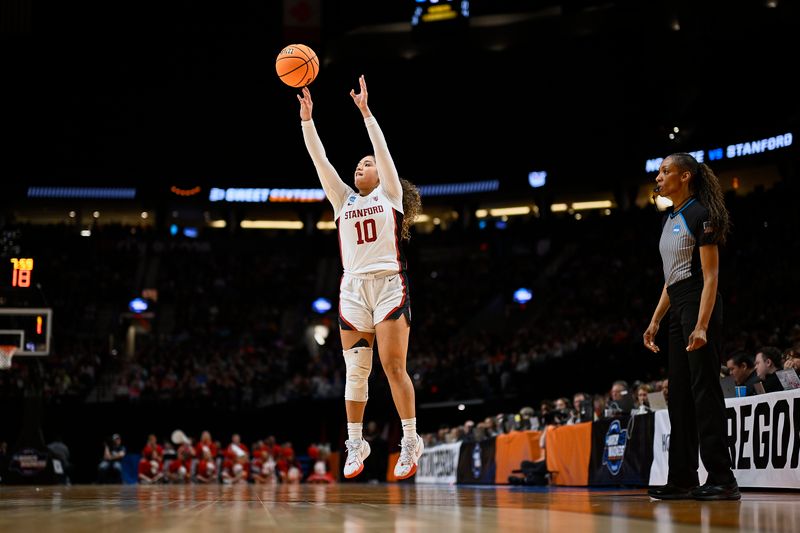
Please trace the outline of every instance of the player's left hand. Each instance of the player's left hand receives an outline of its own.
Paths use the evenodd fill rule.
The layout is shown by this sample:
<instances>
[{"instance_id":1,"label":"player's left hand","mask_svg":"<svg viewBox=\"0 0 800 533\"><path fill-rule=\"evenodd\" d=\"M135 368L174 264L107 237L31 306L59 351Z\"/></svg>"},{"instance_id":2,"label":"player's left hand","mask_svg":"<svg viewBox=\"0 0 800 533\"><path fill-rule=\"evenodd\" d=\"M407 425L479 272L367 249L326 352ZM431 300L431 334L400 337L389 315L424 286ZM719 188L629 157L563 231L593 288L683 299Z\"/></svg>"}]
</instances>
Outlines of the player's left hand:
<instances>
[{"instance_id":1,"label":"player's left hand","mask_svg":"<svg viewBox=\"0 0 800 533\"><path fill-rule=\"evenodd\" d=\"M359 76L360 91L357 93L351 89L350 94L354 102L359 109L363 111L367 108L367 102L368 96L366 84L365 80L364 75Z\"/></svg>"},{"instance_id":2,"label":"player's left hand","mask_svg":"<svg viewBox=\"0 0 800 533\"><path fill-rule=\"evenodd\" d=\"M698 349L707 344L706 329L701 327L696 327L689 337L689 343L686 348L687 351L693 351Z\"/></svg>"}]
</instances>

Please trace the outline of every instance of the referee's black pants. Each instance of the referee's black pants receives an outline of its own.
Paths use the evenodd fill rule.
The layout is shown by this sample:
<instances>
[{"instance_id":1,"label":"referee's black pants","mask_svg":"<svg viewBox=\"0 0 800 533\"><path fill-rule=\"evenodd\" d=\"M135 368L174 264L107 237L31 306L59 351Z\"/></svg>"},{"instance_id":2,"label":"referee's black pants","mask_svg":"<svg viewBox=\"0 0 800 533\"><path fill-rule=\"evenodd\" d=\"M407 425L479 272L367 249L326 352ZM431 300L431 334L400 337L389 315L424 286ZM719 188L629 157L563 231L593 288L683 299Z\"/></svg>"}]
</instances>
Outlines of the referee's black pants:
<instances>
[{"instance_id":1,"label":"referee's black pants","mask_svg":"<svg viewBox=\"0 0 800 533\"><path fill-rule=\"evenodd\" d=\"M701 279L697 280L690 278L678 282L667 288L670 302L668 411L671 427L669 450L669 468L668 481L678 486L689 487L698 485L698 452L708 473L707 483L726 484L735 481L731 468L731 461L726 442L726 420L724 399L720 383L720 363L719 356L720 332L722 324L722 303L718 293L707 332L707 344L695 351L687 352L689 337L696 326L703 283Z\"/></svg>"}]
</instances>

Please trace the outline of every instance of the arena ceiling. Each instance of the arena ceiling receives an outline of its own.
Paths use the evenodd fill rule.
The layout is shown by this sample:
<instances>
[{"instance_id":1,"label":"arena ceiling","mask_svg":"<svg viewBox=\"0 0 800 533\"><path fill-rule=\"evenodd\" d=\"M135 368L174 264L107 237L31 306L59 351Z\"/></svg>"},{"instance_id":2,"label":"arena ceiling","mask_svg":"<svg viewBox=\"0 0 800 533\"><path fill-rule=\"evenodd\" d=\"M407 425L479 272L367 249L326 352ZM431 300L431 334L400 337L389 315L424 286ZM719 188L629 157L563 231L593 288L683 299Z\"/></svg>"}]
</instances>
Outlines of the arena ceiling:
<instances>
[{"instance_id":1,"label":"arena ceiling","mask_svg":"<svg viewBox=\"0 0 800 533\"><path fill-rule=\"evenodd\" d=\"M308 2L312 23L304 28L287 27L283 4L276 2L90 3L48 6L17 0L36 9L1 28L11 89L3 125L10 146L4 172L26 183L137 183L147 182L212 183L258 186L314 186L317 180L303 146L294 91L278 82L272 63L280 48L294 40L309 43L322 57L322 72L311 87L315 102L315 119L331 160L347 180L357 160L371 149L348 93L362 72L368 77L371 108L380 121L401 174L425 182L519 178L531 170L547 169L557 176L556 186L590 188L643 179L643 159L712 142L726 143L796 129L800 106L793 83L799 27L797 6L785 0L728 2L652 1L568 2L470 1L470 20L462 25L411 27L414 2L328 1ZM304 7L304 1L286 0L286 8ZM667 139L674 126L681 128L675 140Z\"/></svg>"}]
</instances>

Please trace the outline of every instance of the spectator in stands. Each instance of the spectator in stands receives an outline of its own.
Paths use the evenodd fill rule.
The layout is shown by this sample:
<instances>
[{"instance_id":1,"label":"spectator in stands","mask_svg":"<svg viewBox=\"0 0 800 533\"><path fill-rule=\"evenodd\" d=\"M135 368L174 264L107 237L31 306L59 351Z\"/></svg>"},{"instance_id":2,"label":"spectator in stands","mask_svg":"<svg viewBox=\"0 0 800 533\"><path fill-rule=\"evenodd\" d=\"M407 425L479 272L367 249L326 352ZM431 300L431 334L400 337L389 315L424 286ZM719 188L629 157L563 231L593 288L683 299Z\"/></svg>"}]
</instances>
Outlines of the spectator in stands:
<instances>
[{"instance_id":1,"label":"spectator in stands","mask_svg":"<svg viewBox=\"0 0 800 533\"><path fill-rule=\"evenodd\" d=\"M98 467L98 483L122 483L122 460L126 454L126 449L122 442L121 435L114 433L109 442L105 443L104 448L103 458Z\"/></svg>"},{"instance_id":2,"label":"spectator in stands","mask_svg":"<svg viewBox=\"0 0 800 533\"><path fill-rule=\"evenodd\" d=\"M218 480L218 473L215 458L212 454L209 447L205 447L201 454L196 467L195 478L196 482L204 484L216 483Z\"/></svg>"},{"instance_id":3,"label":"spectator in stands","mask_svg":"<svg viewBox=\"0 0 800 533\"><path fill-rule=\"evenodd\" d=\"M248 455L242 451L227 459L223 462L222 473L222 480L224 484L246 484L249 477L249 468Z\"/></svg>"},{"instance_id":4,"label":"spectator in stands","mask_svg":"<svg viewBox=\"0 0 800 533\"><path fill-rule=\"evenodd\" d=\"M306 479L307 483L324 484L330 484L335 482L330 470L328 463L329 447L325 446L311 445L308 450L308 454L314 462L312 473ZM377 432L375 428L373 431Z\"/></svg>"},{"instance_id":5,"label":"spectator in stands","mask_svg":"<svg viewBox=\"0 0 800 533\"><path fill-rule=\"evenodd\" d=\"M249 457L249 450L247 446L241 442L241 438L239 434L233 434L231 438L231 442L226 449L225 456L226 454L226 458L231 459L238 457L242 452L247 457Z\"/></svg>"},{"instance_id":6,"label":"spectator in stands","mask_svg":"<svg viewBox=\"0 0 800 533\"><path fill-rule=\"evenodd\" d=\"M572 415L566 425L570 425L594 420L594 412L592 398L589 394L582 392L578 392L573 395L572 408Z\"/></svg>"},{"instance_id":7,"label":"spectator in stands","mask_svg":"<svg viewBox=\"0 0 800 533\"><path fill-rule=\"evenodd\" d=\"M752 356L744 351L736 351L726 360L726 365L737 386L746 386L746 396L752 396L756 394L754 385L760 381Z\"/></svg>"},{"instance_id":8,"label":"spectator in stands","mask_svg":"<svg viewBox=\"0 0 800 533\"><path fill-rule=\"evenodd\" d=\"M782 355L779 349L773 346L762 347L756 355L755 360L755 368L759 378L762 382L766 393L783 391L783 387L775 373L779 370L783 369Z\"/></svg>"},{"instance_id":9,"label":"spectator in stands","mask_svg":"<svg viewBox=\"0 0 800 533\"><path fill-rule=\"evenodd\" d=\"M554 402L553 421L553 425L565 425L570 419L574 417L574 413L570 407L570 403L569 399L565 397L560 397Z\"/></svg>"},{"instance_id":10,"label":"spectator in stands","mask_svg":"<svg viewBox=\"0 0 800 533\"><path fill-rule=\"evenodd\" d=\"M146 444L142 451L142 457L150 457L152 451L156 451L159 461L163 461L164 450L162 446L157 442L157 436L154 434L149 434Z\"/></svg>"},{"instance_id":11,"label":"spectator in stands","mask_svg":"<svg viewBox=\"0 0 800 533\"><path fill-rule=\"evenodd\" d=\"M138 466L138 481L142 484L153 484L161 482L164 476L163 469L163 464L155 447L150 447L147 454L143 454Z\"/></svg>"},{"instance_id":12,"label":"spectator in stands","mask_svg":"<svg viewBox=\"0 0 800 533\"><path fill-rule=\"evenodd\" d=\"M535 414L533 407L525 406L520 409L519 414L519 422L516 428L521 431L534 430L539 429L539 422ZM465 433L467 429L465 422Z\"/></svg>"},{"instance_id":13,"label":"spectator in stands","mask_svg":"<svg viewBox=\"0 0 800 533\"><path fill-rule=\"evenodd\" d=\"M514 415L507 415L504 413L500 413L495 416L495 424L498 430L499 434L505 434L509 433L513 430L514 422ZM448 442L447 438L445 438L445 442ZM449 429L446 433L449 433Z\"/></svg>"},{"instance_id":14,"label":"spectator in stands","mask_svg":"<svg viewBox=\"0 0 800 533\"><path fill-rule=\"evenodd\" d=\"M628 383L623 380L616 380L612 385L610 392L610 400L616 402L620 401L623 395L628 393L629 389Z\"/></svg>"},{"instance_id":15,"label":"spectator in stands","mask_svg":"<svg viewBox=\"0 0 800 533\"><path fill-rule=\"evenodd\" d=\"M661 393L662 391L664 396L665 402L667 402L668 404L669 398L669 381L668 379L664 379L661 384Z\"/></svg>"},{"instance_id":16,"label":"spectator in stands","mask_svg":"<svg viewBox=\"0 0 800 533\"><path fill-rule=\"evenodd\" d=\"M218 450L218 447L216 443L212 441L211 435L209 431L202 431L200 439L195 448L195 453L197 457L203 457L203 453L204 449L208 449L210 453L212 458L216 458Z\"/></svg>"},{"instance_id":17,"label":"spectator in stands","mask_svg":"<svg viewBox=\"0 0 800 533\"><path fill-rule=\"evenodd\" d=\"M162 459L165 464L169 461L174 460L177 456L177 452L172 442L168 440L164 442L163 449Z\"/></svg>"},{"instance_id":18,"label":"spectator in stands","mask_svg":"<svg viewBox=\"0 0 800 533\"><path fill-rule=\"evenodd\" d=\"M302 477L302 467L296 456L291 443L285 443L281 449L281 456L277 461L276 468L281 481L285 483L292 483L299 482Z\"/></svg>"},{"instance_id":19,"label":"spectator in stands","mask_svg":"<svg viewBox=\"0 0 800 533\"><path fill-rule=\"evenodd\" d=\"M60 435L57 435L53 441L47 445L47 447L53 456L53 459L58 460L61 465L63 473L63 483L69 485L70 483L70 478L72 471L72 465L70 459L70 451ZM2 461L0 461L0 471L2 471Z\"/></svg>"},{"instance_id":20,"label":"spectator in stands","mask_svg":"<svg viewBox=\"0 0 800 533\"><path fill-rule=\"evenodd\" d=\"M307 481L308 483L319 484L331 484L336 482L330 472L327 471L327 467L325 461L321 460L317 460L314 464L312 474L308 476Z\"/></svg>"},{"instance_id":21,"label":"spectator in stands","mask_svg":"<svg viewBox=\"0 0 800 533\"><path fill-rule=\"evenodd\" d=\"M476 434L475 432L476 428L474 420L467 420L464 424L463 437L462 442L476 442Z\"/></svg>"},{"instance_id":22,"label":"spectator in stands","mask_svg":"<svg viewBox=\"0 0 800 533\"><path fill-rule=\"evenodd\" d=\"M545 399L540 402L539 421L539 426L543 428L547 425L552 423L553 413L552 415L553 408L550 400Z\"/></svg>"},{"instance_id":23,"label":"spectator in stands","mask_svg":"<svg viewBox=\"0 0 800 533\"><path fill-rule=\"evenodd\" d=\"M272 454L272 449L266 446L262 446L257 453L256 458L252 461L251 476L255 484L274 484L278 482L278 477L276 471L276 461Z\"/></svg>"},{"instance_id":24,"label":"spectator in stands","mask_svg":"<svg viewBox=\"0 0 800 533\"><path fill-rule=\"evenodd\" d=\"M652 391L652 387L647 384L640 384L636 389L636 402L635 407L636 413L641 414L648 412L650 409L648 394Z\"/></svg>"},{"instance_id":25,"label":"spectator in stands","mask_svg":"<svg viewBox=\"0 0 800 533\"><path fill-rule=\"evenodd\" d=\"M794 369L800 377L800 350L790 349L783 353L784 369Z\"/></svg>"},{"instance_id":26,"label":"spectator in stands","mask_svg":"<svg viewBox=\"0 0 800 533\"><path fill-rule=\"evenodd\" d=\"M194 448L192 445L191 440L187 438L178 448L176 458L170 461L167 470L167 477L170 482L175 483L187 483L191 481L192 469L192 465L194 458Z\"/></svg>"},{"instance_id":27,"label":"spectator in stands","mask_svg":"<svg viewBox=\"0 0 800 533\"><path fill-rule=\"evenodd\" d=\"M490 438L499 435L501 431L497 424L497 418L491 416L484 419L484 425L486 436L486 438Z\"/></svg>"}]
</instances>

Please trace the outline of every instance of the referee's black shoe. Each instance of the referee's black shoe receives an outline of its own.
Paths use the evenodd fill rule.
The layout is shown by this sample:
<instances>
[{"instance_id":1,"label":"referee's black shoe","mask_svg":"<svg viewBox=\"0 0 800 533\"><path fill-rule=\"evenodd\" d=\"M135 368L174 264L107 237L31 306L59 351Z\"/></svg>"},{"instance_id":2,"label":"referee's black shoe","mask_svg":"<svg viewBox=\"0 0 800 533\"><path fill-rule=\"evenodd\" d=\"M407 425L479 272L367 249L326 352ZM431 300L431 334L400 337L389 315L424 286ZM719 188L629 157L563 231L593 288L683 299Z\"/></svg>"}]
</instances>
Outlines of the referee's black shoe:
<instances>
[{"instance_id":1,"label":"referee's black shoe","mask_svg":"<svg viewBox=\"0 0 800 533\"><path fill-rule=\"evenodd\" d=\"M692 492L698 488L696 487L681 487L668 482L666 485L656 486L652 486L648 488L648 494L651 498L661 500L684 500L695 499Z\"/></svg>"},{"instance_id":2,"label":"referee's black shoe","mask_svg":"<svg viewBox=\"0 0 800 533\"><path fill-rule=\"evenodd\" d=\"M722 500L740 500L741 496L738 485L735 480L731 483L723 484L717 484L707 483L692 490L692 498L705 501Z\"/></svg>"}]
</instances>

